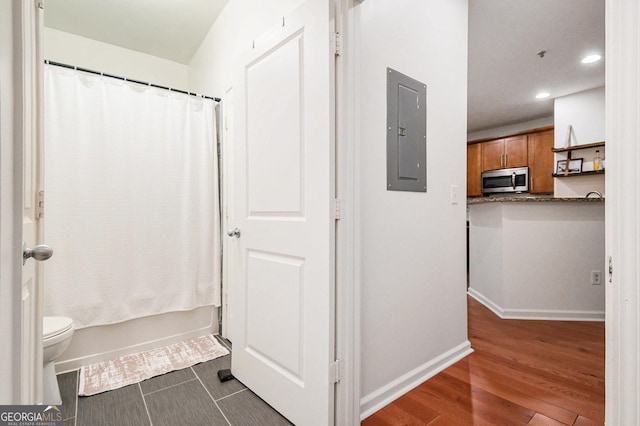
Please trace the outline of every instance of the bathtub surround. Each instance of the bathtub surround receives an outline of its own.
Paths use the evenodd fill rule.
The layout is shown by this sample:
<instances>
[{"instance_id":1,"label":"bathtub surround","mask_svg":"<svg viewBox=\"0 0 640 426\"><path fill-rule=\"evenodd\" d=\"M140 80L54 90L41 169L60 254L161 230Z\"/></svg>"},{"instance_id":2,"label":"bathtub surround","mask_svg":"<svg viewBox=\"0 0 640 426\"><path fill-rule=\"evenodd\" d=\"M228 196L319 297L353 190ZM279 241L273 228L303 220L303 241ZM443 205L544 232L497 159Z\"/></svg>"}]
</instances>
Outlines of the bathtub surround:
<instances>
[{"instance_id":1,"label":"bathtub surround","mask_svg":"<svg viewBox=\"0 0 640 426\"><path fill-rule=\"evenodd\" d=\"M209 335L170 345L165 347L134 354L127 355L111 360L80 368L78 396L88 396L120 388L176 370L182 369L229 354L228 350L220 344L213 335Z\"/></svg>"},{"instance_id":2,"label":"bathtub surround","mask_svg":"<svg viewBox=\"0 0 640 426\"><path fill-rule=\"evenodd\" d=\"M218 304L220 284L219 217L214 102L164 90L48 65L45 69L45 173L47 177L46 239L56 248L56 259L46 265L45 313L72 317L77 328L119 323L136 318Z\"/></svg>"}]
</instances>

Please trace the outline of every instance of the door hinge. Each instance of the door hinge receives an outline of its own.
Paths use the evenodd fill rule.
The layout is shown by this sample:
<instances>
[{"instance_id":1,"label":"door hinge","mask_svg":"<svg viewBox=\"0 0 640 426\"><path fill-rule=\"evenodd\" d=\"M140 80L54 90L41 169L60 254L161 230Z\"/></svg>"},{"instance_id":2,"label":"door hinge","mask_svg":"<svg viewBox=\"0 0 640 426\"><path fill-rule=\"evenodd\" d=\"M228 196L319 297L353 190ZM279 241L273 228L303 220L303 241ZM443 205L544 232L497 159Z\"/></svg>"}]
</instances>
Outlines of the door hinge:
<instances>
[{"instance_id":1,"label":"door hinge","mask_svg":"<svg viewBox=\"0 0 640 426\"><path fill-rule=\"evenodd\" d=\"M44 0L37 0L36 3L37 7L42 10L44 10Z\"/></svg>"},{"instance_id":2,"label":"door hinge","mask_svg":"<svg viewBox=\"0 0 640 426\"><path fill-rule=\"evenodd\" d=\"M342 52L342 37L340 33L335 31L332 35L332 41L334 50L334 54L337 56L341 56Z\"/></svg>"},{"instance_id":3,"label":"door hinge","mask_svg":"<svg viewBox=\"0 0 640 426\"><path fill-rule=\"evenodd\" d=\"M340 199L334 199L333 202L333 219L336 220L340 220L341 218L341 204Z\"/></svg>"},{"instance_id":4,"label":"door hinge","mask_svg":"<svg viewBox=\"0 0 640 426\"><path fill-rule=\"evenodd\" d=\"M329 368L330 378L330 384L335 384L340 382L342 377L342 370L341 366L342 362L339 358L337 360L330 364Z\"/></svg>"},{"instance_id":5,"label":"door hinge","mask_svg":"<svg viewBox=\"0 0 640 426\"><path fill-rule=\"evenodd\" d=\"M612 282L613 270L613 263L612 258L613 257L609 256L609 261L608 270L609 280L610 284Z\"/></svg>"},{"instance_id":6,"label":"door hinge","mask_svg":"<svg viewBox=\"0 0 640 426\"><path fill-rule=\"evenodd\" d=\"M39 190L37 194L36 201L36 210L35 215L36 219L40 219L44 218L44 190Z\"/></svg>"}]
</instances>

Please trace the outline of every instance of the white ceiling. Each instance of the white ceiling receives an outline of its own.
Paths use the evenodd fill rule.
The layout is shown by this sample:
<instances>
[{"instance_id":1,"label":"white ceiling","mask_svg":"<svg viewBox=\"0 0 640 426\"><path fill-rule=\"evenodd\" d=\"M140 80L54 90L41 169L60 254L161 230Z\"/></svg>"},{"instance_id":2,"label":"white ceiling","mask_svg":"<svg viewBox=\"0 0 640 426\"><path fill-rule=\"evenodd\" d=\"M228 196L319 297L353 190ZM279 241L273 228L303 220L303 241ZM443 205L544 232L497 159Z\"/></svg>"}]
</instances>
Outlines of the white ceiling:
<instances>
[{"instance_id":1,"label":"white ceiling","mask_svg":"<svg viewBox=\"0 0 640 426\"><path fill-rule=\"evenodd\" d=\"M47 0L45 8L45 25L52 28L138 51L187 65L228 0Z\"/></svg>"},{"instance_id":2,"label":"white ceiling","mask_svg":"<svg viewBox=\"0 0 640 426\"><path fill-rule=\"evenodd\" d=\"M604 61L589 65L580 64L580 59L588 53L595 52L604 55L604 0L469 0L469 76L468 99L468 133L553 115L553 98L604 85ZM45 25L53 28L182 63L187 65L209 29L228 0L46 0ZM552 96L544 100L535 100L535 94L542 90L548 91ZM540 60L536 53L540 50L547 50L546 56Z\"/></svg>"},{"instance_id":3,"label":"white ceiling","mask_svg":"<svg viewBox=\"0 0 640 426\"><path fill-rule=\"evenodd\" d=\"M469 0L468 133L553 115L553 98L570 94L604 85L604 60L590 65L581 64L581 59L589 53L597 53L604 56L605 45L605 0ZM536 100L534 95L543 90L552 95L544 100ZM541 50L548 51L542 59L535 53Z\"/></svg>"}]
</instances>

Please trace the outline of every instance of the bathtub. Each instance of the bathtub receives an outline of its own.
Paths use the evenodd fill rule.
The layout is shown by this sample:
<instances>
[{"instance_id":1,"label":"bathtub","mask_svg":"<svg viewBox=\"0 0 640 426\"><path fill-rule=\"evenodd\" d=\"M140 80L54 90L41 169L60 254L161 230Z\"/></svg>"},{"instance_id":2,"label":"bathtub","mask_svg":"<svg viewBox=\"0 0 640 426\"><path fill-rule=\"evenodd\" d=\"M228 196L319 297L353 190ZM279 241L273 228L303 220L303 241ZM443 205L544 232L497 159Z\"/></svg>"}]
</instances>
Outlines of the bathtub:
<instances>
[{"instance_id":1,"label":"bathtub","mask_svg":"<svg viewBox=\"0 0 640 426\"><path fill-rule=\"evenodd\" d=\"M56 373L62 373L75 370L83 366L115 358L124 355L135 353L218 332L218 308L207 306L188 311L167 313L131 320L116 324L90 327L74 331L73 338L68 348L56 362Z\"/></svg>"}]
</instances>

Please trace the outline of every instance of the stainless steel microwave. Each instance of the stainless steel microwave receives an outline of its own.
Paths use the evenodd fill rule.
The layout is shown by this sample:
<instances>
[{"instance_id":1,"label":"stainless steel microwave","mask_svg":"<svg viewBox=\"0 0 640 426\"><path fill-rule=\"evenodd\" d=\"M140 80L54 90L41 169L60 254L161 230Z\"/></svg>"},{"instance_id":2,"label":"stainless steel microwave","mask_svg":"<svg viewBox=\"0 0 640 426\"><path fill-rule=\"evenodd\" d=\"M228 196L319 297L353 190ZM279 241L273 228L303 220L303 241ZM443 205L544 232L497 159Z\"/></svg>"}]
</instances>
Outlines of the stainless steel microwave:
<instances>
[{"instance_id":1,"label":"stainless steel microwave","mask_svg":"<svg viewBox=\"0 0 640 426\"><path fill-rule=\"evenodd\" d=\"M482 173L482 193L512 193L529 192L529 167L520 167L518 168L513 168L487 171Z\"/></svg>"}]
</instances>

